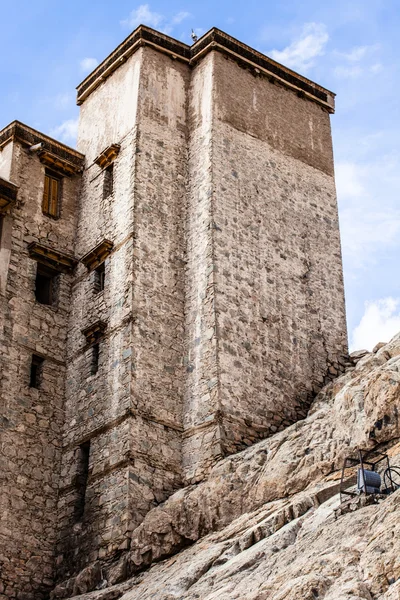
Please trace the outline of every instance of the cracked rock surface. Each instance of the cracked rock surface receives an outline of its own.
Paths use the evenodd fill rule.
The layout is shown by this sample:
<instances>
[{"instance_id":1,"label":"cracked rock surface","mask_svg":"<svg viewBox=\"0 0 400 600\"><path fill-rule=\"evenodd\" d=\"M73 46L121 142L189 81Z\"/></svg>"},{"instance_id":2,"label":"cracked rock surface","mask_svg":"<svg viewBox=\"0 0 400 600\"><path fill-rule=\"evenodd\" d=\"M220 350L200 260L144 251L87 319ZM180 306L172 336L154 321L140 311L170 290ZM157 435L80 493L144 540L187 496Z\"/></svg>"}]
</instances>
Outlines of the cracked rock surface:
<instances>
[{"instance_id":1,"label":"cracked rock surface","mask_svg":"<svg viewBox=\"0 0 400 600\"><path fill-rule=\"evenodd\" d=\"M377 448L388 452L394 465L400 465L400 333L390 343L362 356L352 357L353 366L344 375L322 390L315 400L307 418L242 452L223 460L215 466L208 480L198 485L182 489L148 514L132 535L131 548L105 575L108 587L82 596L86 599L163 600L183 599L310 600L321 598L325 600L400 600L400 490L382 501L339 516L334 513L339 504L338 485L343 458L357 449ZM125 577L132 578L118 584Z\"/></svg>"}]
</instances>

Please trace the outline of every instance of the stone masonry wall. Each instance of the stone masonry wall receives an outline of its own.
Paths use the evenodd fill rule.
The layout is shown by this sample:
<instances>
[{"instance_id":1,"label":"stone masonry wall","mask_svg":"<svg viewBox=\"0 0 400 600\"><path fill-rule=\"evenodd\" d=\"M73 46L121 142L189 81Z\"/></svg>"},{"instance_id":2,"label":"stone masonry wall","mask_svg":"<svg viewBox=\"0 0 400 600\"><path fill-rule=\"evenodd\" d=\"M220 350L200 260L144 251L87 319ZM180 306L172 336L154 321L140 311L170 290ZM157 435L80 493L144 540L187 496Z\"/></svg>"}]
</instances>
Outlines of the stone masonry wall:
<instances>
[{"instance_id":1,"label":"stone masonry wall","mask_svg":"<svg viewBox=\"0 0 400 600\"><path fill-rule=\"evenodd\" d=\"M138 442L135 434L132 439L133 454L144 457L148 465L166 473L165 485L152 487L159 501L167 497L181 482L181 452L182 412L184 373L183 361L184 325L184 281L185 253L184 234L186 209L187 151L186 103L189 71L187 66L149 48L144 48L139 93L135 204L135 247L133 268L134 276L133 299L134 327L132 409L143 424L143 434Z\"/></svg>"},{"instance_id":2,"label":"stone masonry wall","mask_svg":"<svg viewBox=\"0 0 400 600\"><path fill-rule=\"evenodd\" d=\"M213 52L193 71L191 130L193 168L190 172L187 300L188 320L189 367L183 460L187 480L192 482L203 478L209 467L221 454L234 452L304 417L313 396L325 381L343 368L347 348L342 270L329 115L323 108L299 97L296 93L242 68L218 52ZM189 435L190 427L203 421L195 436ZM202 141L203 153L199 159Z\"/></svg>"},{"instance_id":3,"label":"stone masonry wall","mask_svg":"<svg viewBox=\"0 0 400 600\"><path fill-rule=\"evenodd\" d=\"M206 471L222 454L220 437L218 341L216 327L214 254L213 237L213 183L212 179L213 161L213 132L214 54L209 54L192 72L188 111L190 131L189 140L189 170L187 238L186 301L186 352L185 361L187 365L185 396L183 449L183 466L186 476L190 481L202 479Z\"/></svg>"},{"instance_id":4,"label":"stone masonry wall","mask_svg":"<svg viewBox=\"0 0 400 600\"><path fill-rule=\"evenodd\" d=\"M19 187L17 205L6 219L9 262L2 263L3 267L0 294L1 299L0 330L1 459L0 480L1 496L0 569L1 575L0 598L39 599L53 586L54 551L57 518L56 505L59 480L64 389L66 327L70 301L71 275L60 274L57 306L44 306L35 300L34 292L37 263L29 257L27 246L33 240L72 255L73 247L75 202L79 193L79 177L63 178L61 215L57 221L41 213L44 181L44 166L35 154L30 154L19 142L8 144L0 155L9 154L8 178ZM44 358L42 382L39 389L29 387L32 353Z\"/></svg>"},{"instance_id":5,"label":"stone masonry wall","mask_svg":"<svg viewBox=\"0 0 400 600\"><path fill-rule=\"evenodd\" d=\"M217 460L304 417L313 396L327 379L341 371L347 351L342 272L329 116L323 107L213 49L191 64L169 52L169 41L163 53L145 44L118 59L118 67L87 96L81 107L78 148L86 156L81 190L79 177L63 178L62 218L55 220L42 215L44 168L36 154L28 153L18 142L7 144L0 154L0 175L19 185L18 204L5 219L0 247L0 389L2 401L1 467L0 599L42 600L54 583L54 560L57 580L66 582L63 594L82 591L74 578L81 569L100 560L106 576L131 543L132 534L150 510L181 486L202 481ZM34 298L36 263L29 258L27 245L34 240L81 259L106 239L113 245L105 261L105 288L99 292L95 274L80 262L72 275L61 275L57 307L39 305ZM94 160L114 143L120 148L113 160L113 190L105 194L106 173ZM29 388L29 371L33 352L45 358L41 389ZM94 343L82 333L99 321L105 328L99 337L98 371L93 373Z\"/></svg>"},{"instance_id":6,"label":"stone masonry wall","mask_svg":"<svg viewBox=\"0 0 400 600\"><path fill-rule=\"evenodd\" d=\"M63 439L62 475L59 500L59 539L57 549L57 577L62 579L96 559L117 551L127 538L131 517L129 495L130 434L133 332L132 328L133 240L133 198L136 139L136 115L140 65L140 52L118 70L111 86L104 85L92 95L81 109L78 146L86 157L78 217L75 252L81 258L106 239L113 243L112 252L105 261L105 289L99 292L94 284L94 275L82 264L78 265L73 285L68 337L68 364L66 385L65 423ZM104 172L93 160L111 144L120 144L120 151L114 163L113 193L105 198L103 192ZM100 342L98 372L91 375L92 349L82 332L98 320L106 323L106 329ZM80 446L90 441L88 472L85 493L80 486ZM102 113L101 127L97 120ZM77 511L76 506L81 502L81 509Z\"/></svg>"},{"instance_id":7,"label":"stone masonry wall","mask_svg":"<svg viewBox=\"0 0 400 600\"><path fill-rule=\"evenodd\" d=\"M299 97L293 92L238 67L236 63L216 53L215 60L215 114L213 135L214 229L216 284L216 309L218 317L220 385L226 451L233 452L305 416L312 398L328 378L343 368L347 348L342 270L329 115L322 107Z\"/></svg>"},{"instance_id":8,"label":"stone masonry wall","mask_svg":"<svg viewBox=\"0 0 400 600\"><path fill-rule=\"evenodd\" d=\"M79 266L74 286L69 335L69 357L62 488L60 500L61 531L58 558L60 579L67 577L98 557L106 560L127 547L131 530L138 525L150 508L162 501L181 485L181 454L180 439L182 427L184 272L184 206L186 175L186 103L187 67L145 47L128 60L114 76L92 94L82 108L78 146L87 156L78 228L76 254L81 257L106 238L115 244L105 266L105 290L94 294L92 276L83 265ZM108 146L117 143L121 147L114 164L114 189L111 196L103 198L103 172L92 160ZM89 440L91 445L84 515L77 521L75 509L78 496L79 446ZM90 349L81 331L99 319L107 324L100 348L99 371L90 375ZM105 114L101 129L98 125L99 109ZM109 443L115 437L119 443Z\"/></svg>"}]
</instances>

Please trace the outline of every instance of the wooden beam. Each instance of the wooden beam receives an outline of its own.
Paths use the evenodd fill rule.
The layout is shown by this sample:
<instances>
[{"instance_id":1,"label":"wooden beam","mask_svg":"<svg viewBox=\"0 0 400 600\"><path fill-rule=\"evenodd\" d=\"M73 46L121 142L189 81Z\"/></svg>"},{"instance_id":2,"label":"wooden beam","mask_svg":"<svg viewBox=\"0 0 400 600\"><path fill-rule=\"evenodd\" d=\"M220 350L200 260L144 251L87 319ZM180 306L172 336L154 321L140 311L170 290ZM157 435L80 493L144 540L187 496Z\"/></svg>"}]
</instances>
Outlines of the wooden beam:
<instances>
[{"instance_id":1,"label":"wooden beam","mask_svg":"<svg viewBox=\"0 0 400 600\"><path fill-rule=\"evenodd\" d=\"M32 242L28 247L29 254L31 258L59 272L70 273L75 267L78 262L78 260L71 256L58 251L54 249L35 242Z\"/></svg>"}]
</instances>

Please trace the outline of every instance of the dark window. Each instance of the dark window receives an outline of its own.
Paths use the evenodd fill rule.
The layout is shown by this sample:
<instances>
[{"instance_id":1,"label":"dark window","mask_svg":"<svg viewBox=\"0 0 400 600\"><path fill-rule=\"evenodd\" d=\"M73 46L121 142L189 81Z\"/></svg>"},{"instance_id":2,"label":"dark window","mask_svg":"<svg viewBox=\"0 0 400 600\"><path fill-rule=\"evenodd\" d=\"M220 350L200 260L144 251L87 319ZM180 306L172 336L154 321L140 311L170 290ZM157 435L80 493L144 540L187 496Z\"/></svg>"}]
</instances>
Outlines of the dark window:
<instances>
[{"instance_id":1,"label":"dark window","mask_svg":"<svg viewBox=\"0 0 400 600\"><path fill-rule=\"evenodd\" d=\"M90 440L80 445L77 450L77 466L76 489L75 518L76 522L82 520L85 508L86 492L89 469L90 445Z\"/></svg>"},{"instance_id":2,"label":"dark window","mask_svg":"<svg viewBox=\"0 0 400 600\"><path fill-rule=\"evenodd\" d=\"M32 355L31 365L30 370L30 380L29 387L38 389L40 387L42 379L43 367L44 359L41 357L36 355Z\"/></svg>"},{"instance_id":3,"label":"dark window","mask_svg":"<svg viewBox=\"0 0 400 600\"><path fill-rule=\"evenodd\" d=\"M61 177L56 174L46 170L45 177L44 186L44 190L42 208L43 213L53 217L58 218L60 214L61 194Z\"/></svg>"},{"instance_id":4,"label":"dark window","mask_svg":"<svg viewBox=\"0 0 400 600\"><path fill-rule=\"evenodd\" d=\"M99 343L95 343L91 348L91 357L90 372L92 376L98 372L99 365L99 361L100 347Z\"/></svg>"},{"instance_id":5,"label":"dark window","mask_svg":"<svg viewBox=\"0 0 400 600\"><path fill-rule=\"evenodd\" d=\"M0 248L1 246L2 238L4 223L4 216L2 215L0 215Z\"/></svg>"},{"instance_id":6,"label":"dark window","mask_svg":"<svg viewBox=\"0 0 400 600\"><path fill-rule=\"evenodd\" d=\"M37 269L35 285L35 295L36 299L39 303L52 306L56 305L58 292L59 274L52 269L45 266L40 263L37 264Z\"/></svg>"},{"instance_id":7,"label":"dark window","mask_svg":"<svg viewBox=\"0 0 400 600\"><path fill-rule=\"evenodd\" d=\"M109 196L113 193L113 172L114 166L115 165L111 164L104 170L103 189L103 199L107 198Z\"/></svg>"},{"instance_id":8,"label":"dark window","mask_svg":"<svg viewBox=\"0 0 400 600\"><path fill-rule=\"evenodd\" d=\"M105 264L103 261L94 271L94 290L96 293L100 292L104 290L105 280Z\"/></svg>"}]
</instances>

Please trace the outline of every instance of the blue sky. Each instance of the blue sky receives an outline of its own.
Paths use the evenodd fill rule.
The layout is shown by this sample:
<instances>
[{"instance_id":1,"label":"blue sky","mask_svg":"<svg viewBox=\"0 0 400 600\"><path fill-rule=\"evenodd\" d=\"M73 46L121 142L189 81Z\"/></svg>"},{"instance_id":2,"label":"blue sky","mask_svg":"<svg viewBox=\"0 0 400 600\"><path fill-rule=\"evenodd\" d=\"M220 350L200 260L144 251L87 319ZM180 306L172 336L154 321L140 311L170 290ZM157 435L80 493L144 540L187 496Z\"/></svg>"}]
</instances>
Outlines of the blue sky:
<instances>
[{"instance_id":1,"label":"blue sky","mask_svg":"<svg viewBox=\"0 0 400 600\"><path fill-rule=\"evenodd\" d=\"M400 0L340 0L330 3L315 0L267 2L224 0L217 2L153 1L146 3L122 1L111 3L103 0L57 4L48 0L18 1L2 5L2 52L0 58L1 91L0 98L0 127L18 119L73 146L75 142L78 109L75 105L75 86L141 22L189 43L191 27L200 35L214 25L337 93L336 113L332 118L332 122L345 277L346 298L350 344L352 348L371 348L378 341L386 341L400 329L400 282L399 273L400 239L400 112L399 108L400 78L398 55L398 33L400 29Z\"/></svg>"}]
</instances>

